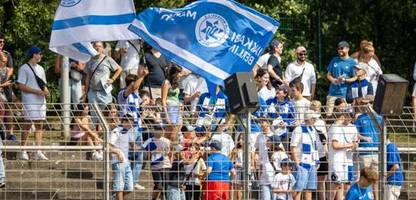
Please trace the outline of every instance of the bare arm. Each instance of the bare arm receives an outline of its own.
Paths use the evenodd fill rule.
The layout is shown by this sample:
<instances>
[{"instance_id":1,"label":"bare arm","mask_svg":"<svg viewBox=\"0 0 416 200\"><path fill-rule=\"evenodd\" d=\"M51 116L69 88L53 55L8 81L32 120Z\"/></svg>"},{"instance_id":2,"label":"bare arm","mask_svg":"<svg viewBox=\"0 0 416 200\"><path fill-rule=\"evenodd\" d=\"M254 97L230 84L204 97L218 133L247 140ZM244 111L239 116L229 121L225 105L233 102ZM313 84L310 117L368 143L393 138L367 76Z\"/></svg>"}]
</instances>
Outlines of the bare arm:
<instances>
[{"instance_id":1,"label":"bare arm","mask_svg":"<svg viewBox=\"0 0 416 200\"><path fill-rule=\"evenodd\" d=\"M272 77L277 80L281 82L283 82L283 79L277 75L273 69L273 66L269 64L267 66L267 70L271 77Z\"/></svg>"},{"instance_id":2,"label":"bare arm","mask_svg":"<svg viewBox=\"0 0 416 200\"><path fill-rule=\"evenodd\" d=\"M326 76L329 81L333 84L337 84L338 83L338 79L334 78L330 72L328 72Z\"/></svg>"},{"instance_id":3,"label":"bare arm","mask_svg":"<svg viewBox=\"0 0 416 200\"><path fill-rule=\"evenodd\" d=\"M316 88L316 84L312 84L311 87L311 100L313 100L315 95Z\"/></svg>"},{"instance_id":4,"label":"bare arm","mask_svg":"<svg viewBox=\"0 0 416 200\"><path fill-rule=\"evenodd\" d=\"M34 89L23 84L19 83L17 85L19 89L23 92L37 94L35 95L45 96L43 91L42 90Z\"/></svg>"},{"instance_id":5,"label":"bare arm","mask_svg":"<svg viewBox=\"0 0 416 200\"><path fill-rule=\"evenodd\" d=\"M165 111L166 117L166 121L169 125L170 123L170 121L167 109L167 99L168 91L170 87L168 83L165 81L162 86L162 91L161 89L162 94L162 98L161 98L163 109L164 113Z\"/></svg>"},{"instance_id":6,"label":"bare arm","mask_svg":"<svg viewBox=\"0 0 416 200\"><path fill-rule=\"evenodd\" d=\"M117 68L114 74L110 79L111 82L108 82L111 84L119 77L122 71L122 68L118 65L117 64Z\"/></svg>"},{"instance_id":7,"label":"bare arm","mask_svg":"<svg viewBox=\"0 0 416 200\"><path fill-rule=\"evenodd\" d=\"M354 148L355 146L354 142L345 144L345 145L335 140L333 140L331 144L333 148L333 149L338 150L346 149L350 148Z\"/></svg>"},{"instance_id":8,"label":"bare arm","mask_svg":"<svg viewBox=\"0 0 416 200\"><path fill-rule=\"evenodd\" d=\"M297 154L298 150L298 147L294 146L291 146L291 156L293 161L297 164L301 163L300 162L300 161Z\"/></svg>"}]
</instances>

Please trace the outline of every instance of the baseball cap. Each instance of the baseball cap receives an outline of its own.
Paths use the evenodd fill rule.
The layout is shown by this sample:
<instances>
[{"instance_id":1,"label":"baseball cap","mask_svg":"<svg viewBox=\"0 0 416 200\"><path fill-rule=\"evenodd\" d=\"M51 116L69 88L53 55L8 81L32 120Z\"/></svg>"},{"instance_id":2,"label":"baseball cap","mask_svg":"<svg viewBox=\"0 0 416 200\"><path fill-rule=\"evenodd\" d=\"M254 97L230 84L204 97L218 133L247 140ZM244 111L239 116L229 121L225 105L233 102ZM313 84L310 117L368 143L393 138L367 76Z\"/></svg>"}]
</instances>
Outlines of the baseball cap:
<instances>
[{"instance_id":1,"label":"baseball cap","mask_svg":"<svg viewBox=\"0 0 416 200\"><path fill-rule=\"evenodd\" d=\"M33 54L37 54L43 51L38 47L37 46L33 46L27 50L26 55L28 58L32 58L33 56Z\"/></svg>"},{"instance_id":2,"label":"baseball cap","mask_svg":"<svg viewBox=\"0 0 416 200\"><path fill-rule=\"evenodd\" d=\"M288 158L283 158L285 159L282 159L280 163L282 167L283 166L291 166L292 165L292 161Z\"/></svg>"},{"instance_id":3,"label":"baseball cap","mask_svg":"<svg viewBox=\"0 0 416 200\"><path fill-rule=\"evenodd\" d=\"M342 41L338 43L338 47L344 47L349 48L349 46L348 42L344 41Z\"/></svg>"},{"instance_id":4,"label":"baseball cap","mask_svg":"<svg viewBox=\"0 0 416 200\"><path fill-rule=\"evenodd\" d=\"M368 71L368 64L360 62L360 64L359 62L356 66L355 64L355 68L363 70L366 72Z\"/></svg>"},{"instance_id":5,"label":"baseball cap","mask_svg":"<svg viewBox=\"0 0 416 200\"><path fill-rule=\"evenodd\" d=\"M217 150L221 150L222 149L222 145L220 141L216 140L212 140L209 145L209 147L213 148Z\"/></svg>"}]
</instances>

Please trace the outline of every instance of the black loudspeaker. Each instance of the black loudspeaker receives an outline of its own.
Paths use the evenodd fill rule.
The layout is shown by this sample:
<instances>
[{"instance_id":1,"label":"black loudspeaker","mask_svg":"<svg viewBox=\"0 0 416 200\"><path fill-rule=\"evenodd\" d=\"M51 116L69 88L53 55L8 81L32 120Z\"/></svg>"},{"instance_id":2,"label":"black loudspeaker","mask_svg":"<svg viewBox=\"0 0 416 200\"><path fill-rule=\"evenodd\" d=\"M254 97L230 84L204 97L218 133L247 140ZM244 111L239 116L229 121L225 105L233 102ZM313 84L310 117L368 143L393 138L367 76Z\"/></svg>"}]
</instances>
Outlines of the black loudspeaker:
<instances>
[{"instance_id":1,"label":"black loudspeaker","mask_svg":"<svg viewBox=\"0 0 416 200\"><path fill-rule=\"evenodd\" d=\"M403 110L404 101L407 90L409 83L407 80L401 77L396 74L385 74L380 77L377 88L375 99L373 106L374 110L378 113L382 115L401 115Z\"/></svg>"},{"instance_id":2,"label":"black loudspeaker","mask_svg":"<svg viewBox=\"0 0 416 200\"><path fill-rule=\"evenodd\" d=\"M231 113L252 112L256 110L258 105L258 98L256 86L254 78L251 72L237 72L225 80L225 90L229 100L230 108Z\"/></svg>"}]
</instances>

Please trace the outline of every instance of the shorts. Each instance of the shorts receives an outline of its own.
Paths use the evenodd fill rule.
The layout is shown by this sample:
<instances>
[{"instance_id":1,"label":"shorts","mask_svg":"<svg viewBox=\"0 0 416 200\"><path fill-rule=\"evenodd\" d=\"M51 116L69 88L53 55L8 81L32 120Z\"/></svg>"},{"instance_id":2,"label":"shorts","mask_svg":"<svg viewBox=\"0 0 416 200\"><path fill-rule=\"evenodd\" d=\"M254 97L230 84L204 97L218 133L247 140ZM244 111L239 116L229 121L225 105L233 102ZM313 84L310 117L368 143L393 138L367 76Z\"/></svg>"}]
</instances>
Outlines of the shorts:
<instances>
[{"instance_id":1,"label":"shorts","mask_svg":"<svg viewBox=\"0 0 416 200\"><path fill-rule=\"evenodd\" d=\"M400 195L401 187L402 186L391 185L387 184L385 190L385 195L386 199L391 200L398 200Z\"/></svg>"},{"instance_id":2,"label":"shorts","mask_svg":"<svg viewBox=\"0 0 416 200\"><path fill-rule=\"evenodd\" d=\"M201 198L205 200L210 199L208 200L214 199L212 200L217 199L226 200L230 199L229 196L230 188L230 184L229 182L211 181L207 181L203 186L203 198Z\"/></svg>"},{"instance_id":3,"label":"shorts","mask_svg":"<svg viewBox=\"0 0 416 200\"><path fill-rule=\"evenodd\" d=\"M160 190L162 191L167 189L166 180L168 180L167 177L169 170L167 169L161 169L159 170L152 170L152 176L154 184L154 190Z\"/></svg>"},{"instance_id":4,"label":"shorts","mask_svg":"<svg viewBox=\"0 0 416 200\"><path fill-rule=\"evenodd\" d=\"M130 192L133 191L133 177L131 168L129 162L124 162L122 163L114 163L112 164L113 176L113 191L119 192L122 191L126 191Z\"/></svg>"},{"instance_id":5,"label":"shorts","mask_svg":"<svg viewBox=\"0 0 416 200\"><path fill-rule=\"evenodd\" d=\"M317 170L317 175L320 176L324 176L328 174L328 164L327 157L323 157L319 159L320 163L319 168Z\"/></svg>"},{"instance_id":6,"label":"shorts","mask_svg":"<svg viewBox=\"0 0 416 200\"><path fill-rule=\"evenodd\" d=\"M27 104L23 103L23 105L25 113L25 120L31 121L33 120L37 121L38 120L45 120L46 118L46 104Z\"/></svg>"},{"instance_id":7,"label":"shorts","mask_svg":"<svg viewBox=\"0 0 416 200\"><path fill-rule=\"evenodd\" d=\"M364 168L365 167L370 167L377 171L379 171L379 164L378 155L360 155L359 157L360 169Z\"/></svg>"},{"instance_id":8,"label":"shorts","mask_svg":"<svg viewBox=\"0 0 416 200\"><path fill-rule=\"evenodd\" d=\"M152 95L152 99L156 99L155 100L159 98L161 98L161 93L162 95L161 91L161 87L156 88L152 87L150 87L151 95Z\"/></svg>"},{"instance_id":9,"label":"shorts","mask_svg":"<svg viewBox=\"0 0 416 200\"><path fill-rule=\"evenodd\" d=\"M332 164L334 165L329 167L331 168L328 174L329 178L330 181L336 183L346 183L352 181L353 177L353 167L354 166L341 163L334 163Z\"/></svg>"},{"instance_id":10,"label":"shorts","mask_svg":"<svg viewBox=\"0 0 416 200\"><path fill-rule=\"evenodd\" d=\"M305 190L313 190L317 189L317 173L316 166L312 165L306 165L301 163L298 167L297 165L297 170L292 173L294 175L296 182L294 186L293 190L299 192Z\"/></svg>"}]
</instances>

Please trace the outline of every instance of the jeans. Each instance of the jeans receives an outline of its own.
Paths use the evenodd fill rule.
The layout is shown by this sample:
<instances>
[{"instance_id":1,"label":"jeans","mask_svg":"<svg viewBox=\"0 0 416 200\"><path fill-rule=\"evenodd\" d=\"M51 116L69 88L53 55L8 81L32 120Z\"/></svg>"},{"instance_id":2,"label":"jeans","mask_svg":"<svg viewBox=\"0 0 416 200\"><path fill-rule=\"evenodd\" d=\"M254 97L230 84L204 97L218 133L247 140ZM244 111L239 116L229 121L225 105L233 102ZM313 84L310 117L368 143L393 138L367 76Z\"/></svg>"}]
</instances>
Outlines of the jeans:
<instances>
[{"instance_id":1,"label":"jeans","mask_svg":"<svg viewBox=\"0 0 416 200\"><path fill-rule=\"evenodd\" d=\"M272 193L272 189L271 185L261 185L261 199L264 200L275 200L275 196L273 192Z\"/></svg>"},{"instance_id":2,"label":"jeans","mask_svg":"<svg viewBox=\"0 0 416 200\"><path fill-rule=\"evenodd\" d=\"M2 156L2 154L1 156L2 152L0 149L0 183L4 183L5 181L5 169ZM3 145L2 140L0 140L0 147L4 146Z\"/></svg>"},{"instance_id":3,"label":"jeans","mask_svg":"<svg viewBox=\"0 0 416 200\"><path fill-rule=\"evenodd\" d=\"M70 99L72 104L76 105L76 104L80 103L81 94L82 88L82 81L76 81L70 78L69 77L69 82L70 94L69 94L71 99ZM60 89L62 84L62 79L60 79L59 83Z\"/></svg>"},{"instance_id":4,"label":"jeans","mask_svg":"<svg viewBox=\"0 0 416 200\"><path fill-rule=\"evenodd\" d=\"M131 166L133 173L133 182L134 184L138 184L140 179L140 175L142 170L143 164L143 158L144 160L143 152L144 151L139 148L143 146L143 139L142 132L138 126L136 127L135 128L135 134L136 138L135 143L140 150L137 152L131 152L135 156L131 156L133 157L133 160L131 162Z\"/></svg>"},{"instance_id":5,"label":"jeans","mask_svg":"<svg viewBox=\"0 0 416 200\"><path fill-rule=\"evenodd\" d=\"M167 196L167 200L185 200L185 195L184 191L181 190L181 189L168 185Z\"/></svg>"}]
</instances>

